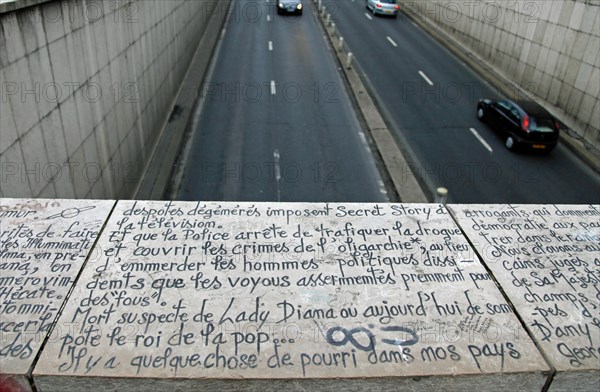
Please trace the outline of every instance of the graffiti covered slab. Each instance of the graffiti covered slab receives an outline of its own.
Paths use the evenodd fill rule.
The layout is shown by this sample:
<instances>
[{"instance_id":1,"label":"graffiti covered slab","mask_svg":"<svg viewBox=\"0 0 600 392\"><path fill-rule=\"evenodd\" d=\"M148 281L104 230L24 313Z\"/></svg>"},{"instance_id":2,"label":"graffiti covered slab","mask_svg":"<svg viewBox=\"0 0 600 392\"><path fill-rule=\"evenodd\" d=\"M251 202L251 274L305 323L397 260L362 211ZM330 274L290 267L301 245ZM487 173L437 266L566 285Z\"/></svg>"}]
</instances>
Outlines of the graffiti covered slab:
<instances>
[{"instance_id":1,"label":"graffiti covered slab","mask_svg":"<svg viewBox=\"0 0 600 392\"><path fill-rule=\"evenodd\" d=\"M2 385L12 383L28 373L42 344L48 335L68 292L72 287L114 203L109 201L39 200L1 199L0 204L0 335L0 370L4 375ZM29 384L21 380L22 385Z\"/></svg>"},{"instance_id":2,"label":"graffiti covered slab","mask_svg":"<svg viewBox=\"0 0 600 392\"><path fill-rule=\"evenodd\" d=\"M569 389L597 391L600 386L600 206L570 205L454 205L449 207L456 216L459 223L505 291L551 363L558 370L550 389Z\"/></svg>"},{"instance_id":3,"label":"graffiti covered slab","mask_svg":"<svg viewBox=\"0 0 600 392\"><path fill-rule=\"evenodd\" d=\"M366 382L393 379L397 382L441 383L457 390L489 379L509 385L542 387L546 379L547 365L444 207L435 205L140 202L119 201L96 247L101 257L87 265L58 324L71 327L47 345L33 375L41 389L75 386L77 382L126 384L127 380L143 378L225 382L229 380L313 380L370 378ZM459 375L472 384L461 384Z\"/></svg>"}]
</instances>

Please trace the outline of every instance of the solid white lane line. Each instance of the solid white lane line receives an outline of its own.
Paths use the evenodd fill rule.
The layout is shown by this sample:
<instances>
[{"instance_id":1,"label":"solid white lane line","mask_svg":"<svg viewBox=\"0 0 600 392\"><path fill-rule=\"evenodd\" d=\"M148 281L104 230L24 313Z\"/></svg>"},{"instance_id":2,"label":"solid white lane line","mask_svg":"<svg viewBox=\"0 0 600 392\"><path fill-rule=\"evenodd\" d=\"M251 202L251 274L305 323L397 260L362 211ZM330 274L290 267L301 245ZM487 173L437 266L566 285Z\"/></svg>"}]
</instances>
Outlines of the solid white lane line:
<instances>
[{"instance_id":1,"label":"solid white lane line","mask_svg":"<svg viewBox=\"0 0 600 392\"><path fill-rule=\"evenodd\" d=\"M420 76L430 85L433 86L434 84L427 76L426 74L421 71L419 71Z\"/></svg>"},{"instance_id":2,"label":"solid white lane line","mask_svg":"<svg viewBox=\"0 0 600 392\"><path fill-rule=\"evenodd\" d=\"M273 42L271 41L268 42L268 47L269 51L273 51Z\"/></svg>"},{"instance_id":3,"label":"solid white lane line","mask_svg":"<svg viewBox=\"0 0 600 392\"><path fill-rule=\"evenodd\" d=\"M474 128L470 128L471 133L477 138L480 142L489 152L493 152L492 148L491 147L485 140Z\"/></svg>"},{"instance_id":4,"label":"solid white lane line","mask_svg":"<svg viewBox=\"0 0 600 392\"><path fill-rule=\"evenodd\" d=\"M370 14L366 13L365 12L365 16L370 20L372 20L372 16Z\"/></svg>"},{"instance_id":5,"label":"solid white lane line","mask_svg":"<svg viewBox=\"0 0 600 392\"><path fill-rule=\"evenodd\" d=\"M270 86L272 96L273 95L277 94L276 93L276 85L274 80L272 80Z\"/></svg>"},{"instance_id":6,"label":"solid white lane line","mask_svg":"<svg viewBox=\"0 0 600 392\"><path fill-rule=\"evenodd\" d=\"M394 40L388 36L386 37L389 42L395 47L397 47L398 46Z\"/></svg>"}]
</instances>

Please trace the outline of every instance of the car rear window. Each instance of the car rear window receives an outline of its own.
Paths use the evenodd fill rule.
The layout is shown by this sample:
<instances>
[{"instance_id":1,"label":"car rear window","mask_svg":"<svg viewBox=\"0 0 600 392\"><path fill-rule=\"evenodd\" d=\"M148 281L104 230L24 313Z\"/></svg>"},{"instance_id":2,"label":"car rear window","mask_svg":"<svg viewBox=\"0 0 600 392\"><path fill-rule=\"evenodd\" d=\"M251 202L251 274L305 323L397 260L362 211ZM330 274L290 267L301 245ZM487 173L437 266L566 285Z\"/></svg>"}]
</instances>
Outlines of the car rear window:
<instances>
[{"instance_id":1,"label":"car rear window","mask_svg":"<svg viewBox=\"0 0 600 392\"><path fill-rule=\"evenodd\" d=\"M397 2L394 0L380 0L381 3L394 4Z\"/></svg>"},{"instance_id":2,"label":"car rear window","mask_svg":"<svg viewBox=\"0 0 600 392\"><path fill-rule=\"evenodd\" d=\"M532 118L531 120L531 124L529 129L532 131L541 132L555 132L555 130L554 123L552 119L536 118Z\"/></svg>"}]
</instances>

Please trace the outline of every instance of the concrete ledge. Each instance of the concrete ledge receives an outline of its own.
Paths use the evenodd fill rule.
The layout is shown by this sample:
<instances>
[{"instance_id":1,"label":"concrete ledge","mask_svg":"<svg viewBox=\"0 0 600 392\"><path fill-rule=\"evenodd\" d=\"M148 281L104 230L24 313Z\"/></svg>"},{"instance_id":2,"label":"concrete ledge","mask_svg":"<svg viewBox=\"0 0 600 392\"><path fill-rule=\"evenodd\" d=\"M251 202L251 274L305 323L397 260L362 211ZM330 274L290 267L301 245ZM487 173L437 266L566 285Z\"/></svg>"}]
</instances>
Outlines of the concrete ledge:
<instances>
[{"instance_id":1,"label":"concrete ledge","mask_svg":"<svg viewBox=\"0 0 600 392\"><path fill-rule=\"evenodd\" d=\"M600 385L600 353L598 347L600 343L600 319L598 315L598 283L600 279L600 263L598 257L600 250L600 206L568 205L535 206L531 205L451 205L449 209L517 311L524 324L534 338L547 360L556 371L552 379L551 390L599 391Z\"/></svg>"},{"instance_id":2,"label":"concrete ledge","mask_svg":"<svg viewBox=\"0 0 600 392\"><path fill-rule=\"evenodd\" d=\"M126 391L159 392L167 390L174 391L216 391L239 392L280 392L284 391L297 392L311 391L328 392L401 391L411 390L460 392L477 390L482 391L512 391L516 392L539 391L539 381L534 378L528 379L518 374L505 374L492 375L483 386L479 377L461 375L446 377L415 377L411 379L403 379L395 377L385 378L368 377L359 379L293 379L285 380L269 379L265 380L241 379L236 380L190 379L185 380L180 378L163 379L141 378L102 379L102 387L108 391ZM73 377L36 377L36 384L38 391L73 391L81 389L84 380ZM92 384L95 389L97 384Z\"/></svg>"},{"instance_id":3,"label":"concrete ledge","mask_svg":"<svg viewBox=\"0 0 600 392\"><path fill-rule=\"evenodd\" d=\"M41 200L0 199L0 272L0 391L29 391L31 372L47 338L94 245L96 240L114 205L115 201L83 200Z\"/></svg>"},{"instance_id":4,"label":"concrete ledge","mask_svg":"<svg viewBox=\"0 0 600 392\"><path fill-rule=\"evenodd\" d=\"M119 201L96 245L103 257L87 263L56 326L56 338L48 342L32 376L40 391L101 387L112 381L118 386L133 387L141 379L146 379L144 390L162 390L160 386L173 379L192 388L209 384L255 389L269 385L270 390L308 387L328 391L347 385L349 390L390 387L459 390L469 389L495 390L500 382L508 389L540 390L552 372L481 263L473 258L466 240L443 206L418 204L233 203ZM468 312L469 304L486 309L487 303L500 309L497 313L478 316ZM489 350L505 350L506 356L484 354ZM438 245L449 247L447 252L433 252Z\"/></svg>"},{"instance_id":5,"label":"concrete ledge","mask_svg":"<svg viewBox=\"0 0 600 392\"><path fill-rule=\"evenodd\" d=\"M167 389L294 390L341 390L388 389L514 391L565 390L597 391L600 384L598 298L600 236L599 205L471 205L340 203L257 203L141 201L97 201L0 199L0 271L0 389L38 390L125 389L160 391Z\"/></svg>"}]
</instances>

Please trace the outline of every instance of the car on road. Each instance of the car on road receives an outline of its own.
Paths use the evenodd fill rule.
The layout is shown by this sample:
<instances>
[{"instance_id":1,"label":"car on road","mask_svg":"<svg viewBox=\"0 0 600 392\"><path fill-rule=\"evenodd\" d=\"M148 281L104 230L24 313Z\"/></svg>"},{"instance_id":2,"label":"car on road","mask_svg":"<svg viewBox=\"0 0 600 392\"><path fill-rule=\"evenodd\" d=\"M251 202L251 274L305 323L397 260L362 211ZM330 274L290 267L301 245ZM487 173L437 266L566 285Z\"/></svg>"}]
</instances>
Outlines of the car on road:
<instances>
[{"instance_id":1,"label":"car on road","mask_svg":"<svg viewBox=\"0 0 600 392\"><path fill-rule=\"evenodd\" d=\"M293 14L302 15L303 10L303 6L302 1L298 0L279 0L277 4L277 10L278 14Z\"/></svg>"},{"instance_id":2,"label":"car on road","mask_svg":"<svg viewBox=\"0 0 600 392\"><path fill-rule=\"evenodd\" d=\"M399 9L399 5L397 4L397 0L366 0L366 8L371 11L374 15L378 14L383 15L389 15L395 17L397 16Z\"/></svg>"},{"instance_id":3,"label":"car on road","mask_svg":"<svg viewBox=\"0 0 600 392\"><path fill-rule=\"evenodd\" d=\"M550 152L556 147L559 136L560 126L557 120L545 109L534 101L521 101L501 100L481 99L477 106L477 116L479 120L484 121L505 137L505 145L507 149L514 150L520 147L540 151Z\"/></svg>"}]
</instances>

